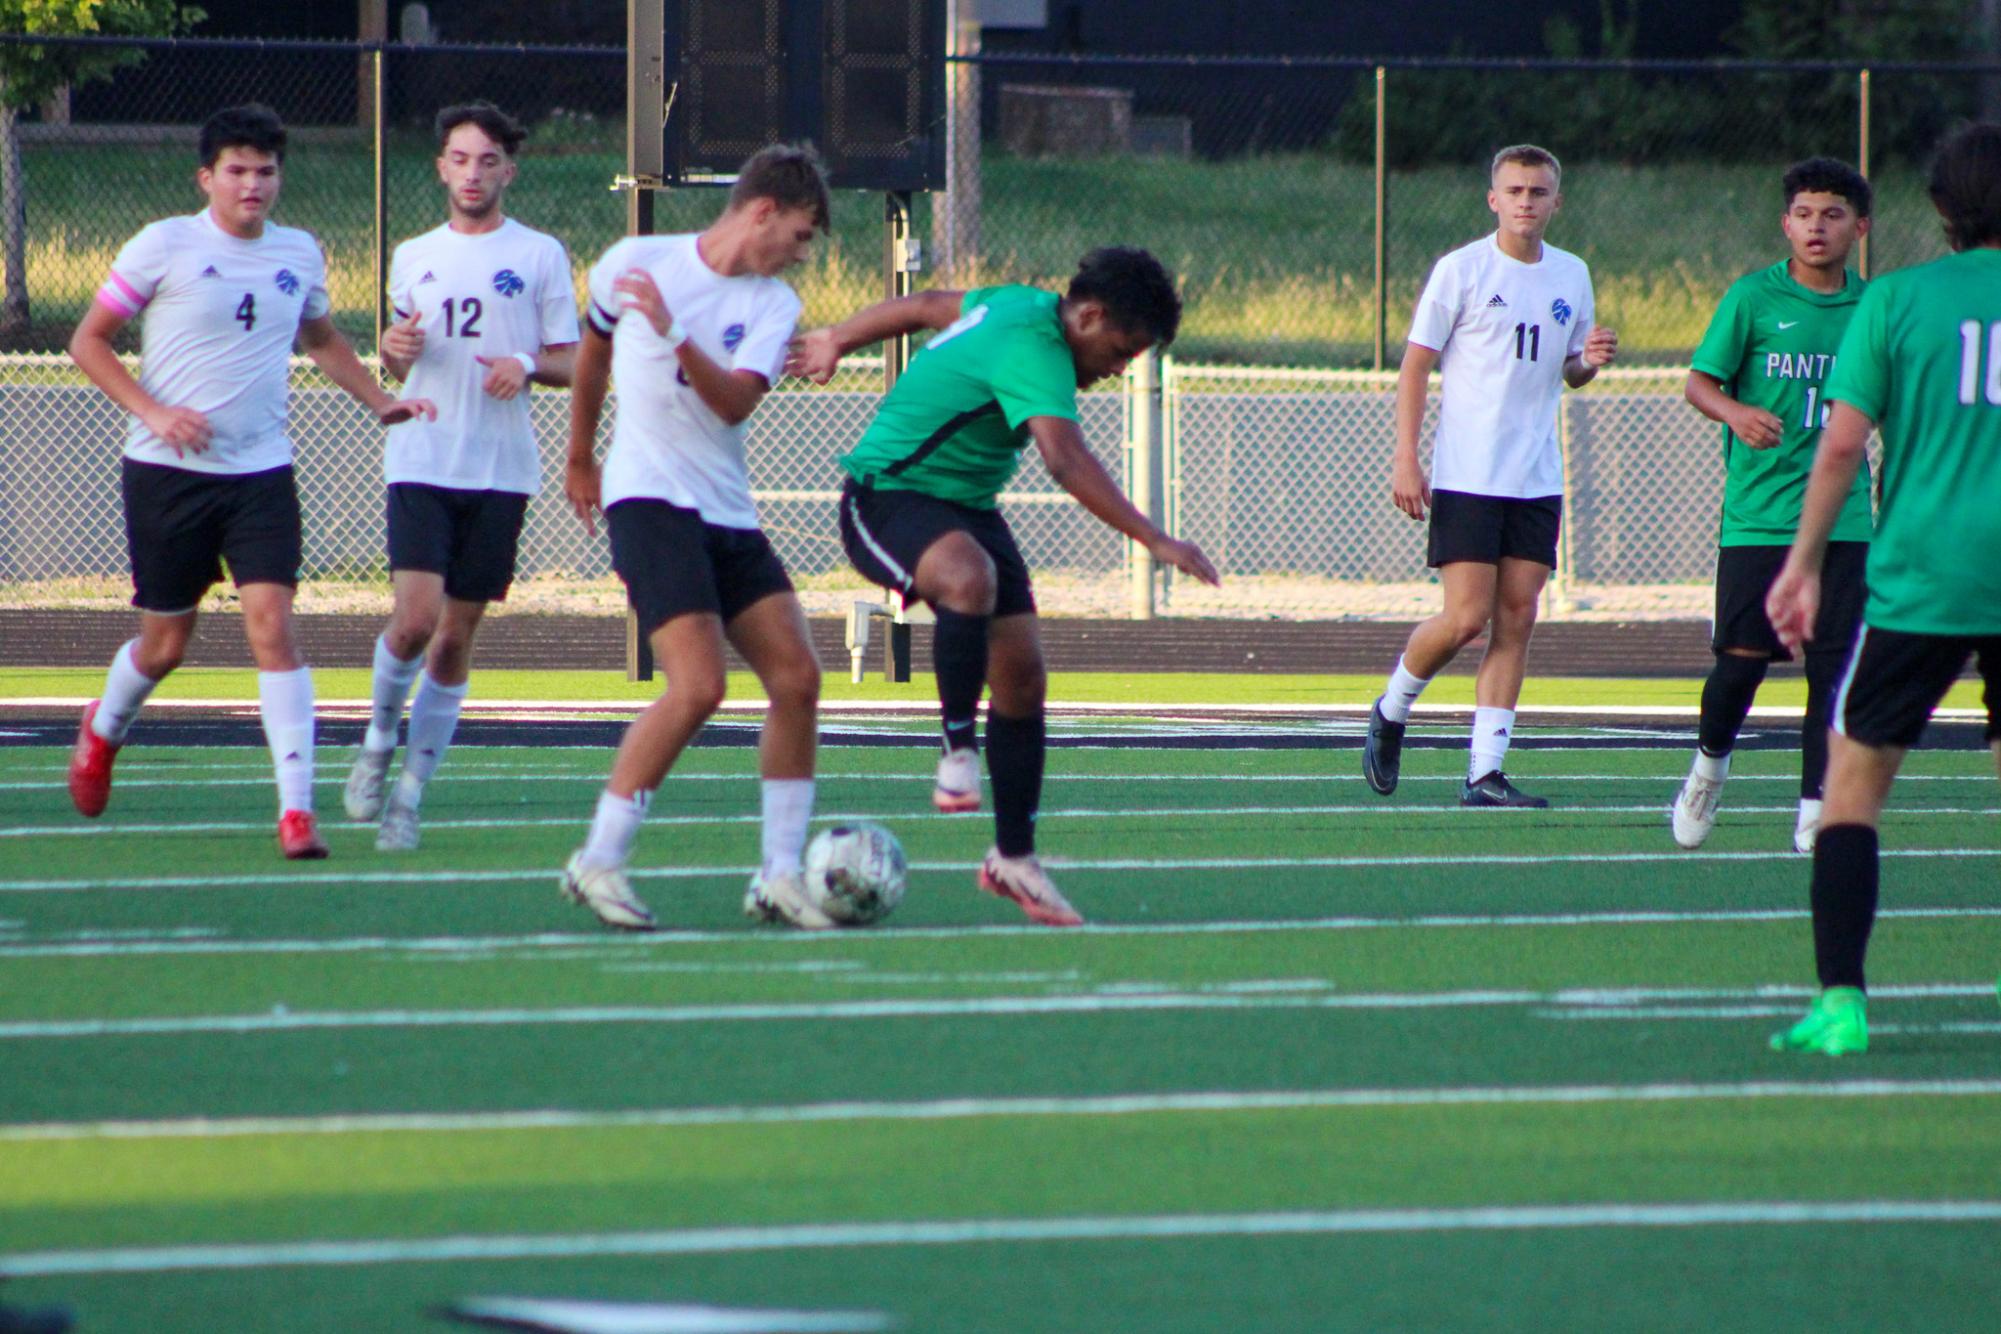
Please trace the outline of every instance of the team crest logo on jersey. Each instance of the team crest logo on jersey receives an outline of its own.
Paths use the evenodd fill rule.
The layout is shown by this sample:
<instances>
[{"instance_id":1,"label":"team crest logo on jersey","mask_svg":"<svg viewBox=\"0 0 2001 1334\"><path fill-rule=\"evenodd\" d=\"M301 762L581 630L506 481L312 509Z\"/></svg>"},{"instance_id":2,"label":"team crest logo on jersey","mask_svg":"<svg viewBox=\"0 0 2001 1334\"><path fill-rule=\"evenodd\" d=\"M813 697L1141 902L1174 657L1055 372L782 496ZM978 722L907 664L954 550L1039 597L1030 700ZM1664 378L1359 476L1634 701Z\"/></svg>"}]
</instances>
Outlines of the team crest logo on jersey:
<instances>
[{"instance_id":1,"label":"team crest logo on jersey","mask_svg":"<svg viewBox=\"0 0 2001 1334\"><path fill-rule=\"evenodd\" d=\"M493 287L500 295L511 299L525 290L525 282L512 269L503 269L493 276Z\"/></svg>"},{"instance_id":2,"label":"team crest logo on jersey","mask_svg":"<svg viewBox=\"0 0 2001 1334\"><path fill-rule=\"evenodd\" d=\"M1559 325L1566 325L1573 314L1572 308L1564 299L1558 298L1552 302L1551 311L1553 317Z\"/></svg>"},{"instance_id":3,"label":"team crest logo on jersey","mask_svg":"<svg viewBox=\"0 0 2001 1334\"><path fill-rule=\"evenodd\" d=\"M223 276L217 268L211 264L205 268L200 277L205 278L220 278Z\"/></svg>"},{"instance_id":4,"label":"team crest logo on jersey","mask_svg":"<svg viewBox=\"0 0 2001 1334\"><path fill-rule=\"evenodd\" d=\"M275 277L275 283L279 290L288 296L296 294L300 287L300 280L288 269L280 269Z\"/></svg>"},{"instance_id":5,"label":"team crest logo on jersey","mask_svg":"<svg viewBox=\"0 0 2001 1334\"><path fill-rule=\"evenodd\" d=\"M725 330L722 337L723 344L726 350L734 352L744 339L746 330L744 324L736 323L728 326Z\"/></svg>"}]
</instances>

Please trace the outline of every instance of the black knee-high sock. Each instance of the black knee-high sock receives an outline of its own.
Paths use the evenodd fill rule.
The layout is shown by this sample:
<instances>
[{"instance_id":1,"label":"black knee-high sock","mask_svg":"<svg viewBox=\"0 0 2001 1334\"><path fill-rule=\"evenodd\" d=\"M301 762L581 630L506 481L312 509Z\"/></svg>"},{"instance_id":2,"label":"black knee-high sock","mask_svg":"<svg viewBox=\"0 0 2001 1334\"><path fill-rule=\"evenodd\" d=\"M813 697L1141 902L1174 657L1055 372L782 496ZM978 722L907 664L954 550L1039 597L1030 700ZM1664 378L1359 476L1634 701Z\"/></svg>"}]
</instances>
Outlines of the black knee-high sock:
<instances>
[{"instance_id":1,"label":"black knee-high sock","mask_svg":"<svg viewBox=\"0 0 2001 1334\"><path fill-rule=\"evenodd\" d=\"M1802 760L1800 794L1803 799L1821 800L1829 750L1828 734L1834 696L1846 662L1846 652L1809 652L1804 660L1808 691L1801 732Z\"/></svg>"},{"instance_id":2,"label":"black knee-high sock","mask_svg":"<svg viewBox=\"0 0 2001 1334\"><path fill-rule=\"evenodd\" d=\"M997 847L1003 856L1020 857L1034 852L1034 829L1045 768L1046 734L1044 714L1039 711L1025 718L1012 718L990 711L987 723L987 765L994 799Z\"/></svg>"},{"instance_id":3,"label":"black knee-high sock","mask_svg":"<svg viewBox=\"0 0 2001 1334\"><path fill-rule=\"evenodd\" d=\"M1864 959L1878 904L1879 888L1879 847L1877 830L1865 825L1845 824L1821 829L1815 844L1811 891L1815 950L1819 980L1823 987L1864 987Z\"/></svg>"},{"instance_id":4,"label":"black knee-high sock","mask_svg":"<svg viewBox=\"0 0 2001 1334\"><path fill-rule=\"evenodd\" d=\"M934 667L941 706L945 750L978 749L976 721L979 701L986 683L990 617L963 614L937 607L933 644Z\"/></svg>"},{"instance_id":5,"label":"black knee-high sock","mask_svg":"<svg viewBox=\"0 0 2001 1334\"><path fill-rule=\"evenodd\" d=\"M1699 744L1705 753L1716 757L1730 753L1768 669L1767 660L1720 652L1702 690L1699 729Z\"/></svg>"}]
</instances>

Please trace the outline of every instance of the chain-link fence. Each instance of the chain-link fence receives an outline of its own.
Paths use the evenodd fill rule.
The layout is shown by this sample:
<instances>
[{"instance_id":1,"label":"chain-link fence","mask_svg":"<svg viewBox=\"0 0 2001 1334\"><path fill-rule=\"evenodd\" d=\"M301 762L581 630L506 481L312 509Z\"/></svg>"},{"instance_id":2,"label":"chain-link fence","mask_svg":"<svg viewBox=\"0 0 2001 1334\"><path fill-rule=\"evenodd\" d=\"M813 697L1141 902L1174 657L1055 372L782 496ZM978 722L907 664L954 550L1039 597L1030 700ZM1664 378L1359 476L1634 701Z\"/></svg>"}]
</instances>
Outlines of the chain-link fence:
<instances>
[{"instance_id":1,"label":"chain-link fence","mask_svg":"<svg viewBox=\"0 0 2001 1334\"><path fill-rule=\"evenodd\" d=\"M1723 291L1738 275L1781 258L1779 174L1796 157L1823 152L1865 164L1879 193L1866 264L1879 273L1944 251L1920 184L1924 153L1946 123L1994 103L1997 70L1934 66L1714 65L1068 58L979 54L965 36L951 66L951 189L916 204L940 283L1061 282L1084 250L1106 242L1149 246L1178 272L1188 309L1166 385L1165 517L1212 553L1229 578L1221 594L1176 582L1163 605L1176 614L1403 615L1435 605L1420 532L1387 503L1392 376L1405 325L1433 258L1489 229L1484 162L1499 143L1537 139L1565 159L1565 204L1549 236L1592 264L1601 320L1622 332L1622 369L1566 400L1567 535L1552 611L1699 613L1705 605L1721 471L1715 429L1680 401L1681 370ZM137 59L7 121L19 168L0 170L7 200L0 372L0 444L16 462L0 489L0 582L24 598L57 579L116 579L124 571L115 482L120 417L59 355L120 245L148 221L201 206L192 179L194 129L213 107L256 97L274 104L295 132L278 218L316 231L328 251L336 320L366 356L374 350L379 265L395 242L442 219L429 119L439 106L479 95L506 105L532 128L509 212L567 243L577 275L626 228L623 198L607 187L623 166L624 53L604 48L503 49L179 41L127 49ZM825 389L782 385L753 420L753 474L768 525L805 582L844 580L832 524L833 458L861 433L880 383L859 371ZM294 412L314 578L381 584L379 437L341 396L302 372ZM1032 456L1007 505L1053 611L1117 612L1126 606L1125 545L1056 490ZM810 323L840 318L883 291L881 198L851 192L838 197L833 235L794 278ZM545 451L545 490L531 511L522 564L530 580L607 582L605 553L568 516L555 483L566 401L543 392L534 408ZM1115 391L1087 397L1086 436L1109 467L1121 463L1124 417ZM712 189L658 194L659 230L698 228L721 202Z\"/></svg>"}]
</instances>

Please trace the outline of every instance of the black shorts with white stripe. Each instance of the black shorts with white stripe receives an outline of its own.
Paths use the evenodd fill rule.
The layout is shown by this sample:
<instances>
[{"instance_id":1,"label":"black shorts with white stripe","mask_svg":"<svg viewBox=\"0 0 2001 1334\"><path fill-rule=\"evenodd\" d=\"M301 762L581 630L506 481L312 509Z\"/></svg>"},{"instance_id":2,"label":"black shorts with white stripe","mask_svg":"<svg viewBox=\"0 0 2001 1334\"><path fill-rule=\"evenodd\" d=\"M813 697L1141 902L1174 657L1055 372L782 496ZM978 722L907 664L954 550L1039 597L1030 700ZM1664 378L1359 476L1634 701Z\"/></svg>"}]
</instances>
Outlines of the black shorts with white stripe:
<instances>
[{"instance_id":1,"label":"black shorts with white stripe","mask_svg":"<svg viewBox=\"0 0 2001 1334\"><path fill-rule=\"evenodd\" d=\"M996 573L996 617L1034 613L1036 607L1027 567L1006 521L997 509L976 509L907 489L879 489L850 478L844 484L840 506L840 528L843 545L853 567L872 583L915 597L914 572L921 557L937 540L954 531L968 534L992 558Z\"/></svg>"},{"instance_id":2,"label":"black shorts with white stripe","mask_svg":"<svg viewBox=\"0 0 2001 1334\"><path fill-rule=\"evenodd\" d=\"M1988 715L1986 738L1991 743L2001 738L2001 636L1957 636L1916 634L1863 626L1834 703L1831 722L1835 731L1863 745L1909 747L1917 744L1933 712L1972 658L1977 659Z\"/></svg>"},{"instance_id":3,"label":"black shorts with white stripe","mask_svg":"<svg viewBox=\"0 0 2001 1334\"><path fill-rule=\"evenodd\" d=\"M634 498L616 502L604 511L614 569L628 588L628 598L642 634L649 635L672 618L689 613L716 614L726 627L746 608L773 594L793 592L793 584L763 531L708 524L697 511L656 499Z\"/></svg>"}]
</instances>

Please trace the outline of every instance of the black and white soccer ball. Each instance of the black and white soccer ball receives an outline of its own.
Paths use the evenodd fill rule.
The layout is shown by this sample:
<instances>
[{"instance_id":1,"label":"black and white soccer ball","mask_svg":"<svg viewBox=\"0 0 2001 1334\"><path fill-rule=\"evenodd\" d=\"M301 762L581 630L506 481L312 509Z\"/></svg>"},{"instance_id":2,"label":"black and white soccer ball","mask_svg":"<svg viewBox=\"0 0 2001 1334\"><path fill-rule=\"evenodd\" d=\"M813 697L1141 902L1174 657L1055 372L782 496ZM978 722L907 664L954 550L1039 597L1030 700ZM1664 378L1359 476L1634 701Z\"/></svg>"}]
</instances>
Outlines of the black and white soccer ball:
<instances>
[{"instance_id":1,"label":"black and white soccer ball","mask_svg":"<svg viewBox=\"0 0 2001 1334\"><path fill-rule=\"evenodd\" d=\"M903 850L891 831L873 822L856 822L835 825L819 832L811 841L804 855L805 892L810 901L836 923L843 926L865 926L886 918L902 900L907 886L907 861Z\"/></svg>"}]
</instances>

